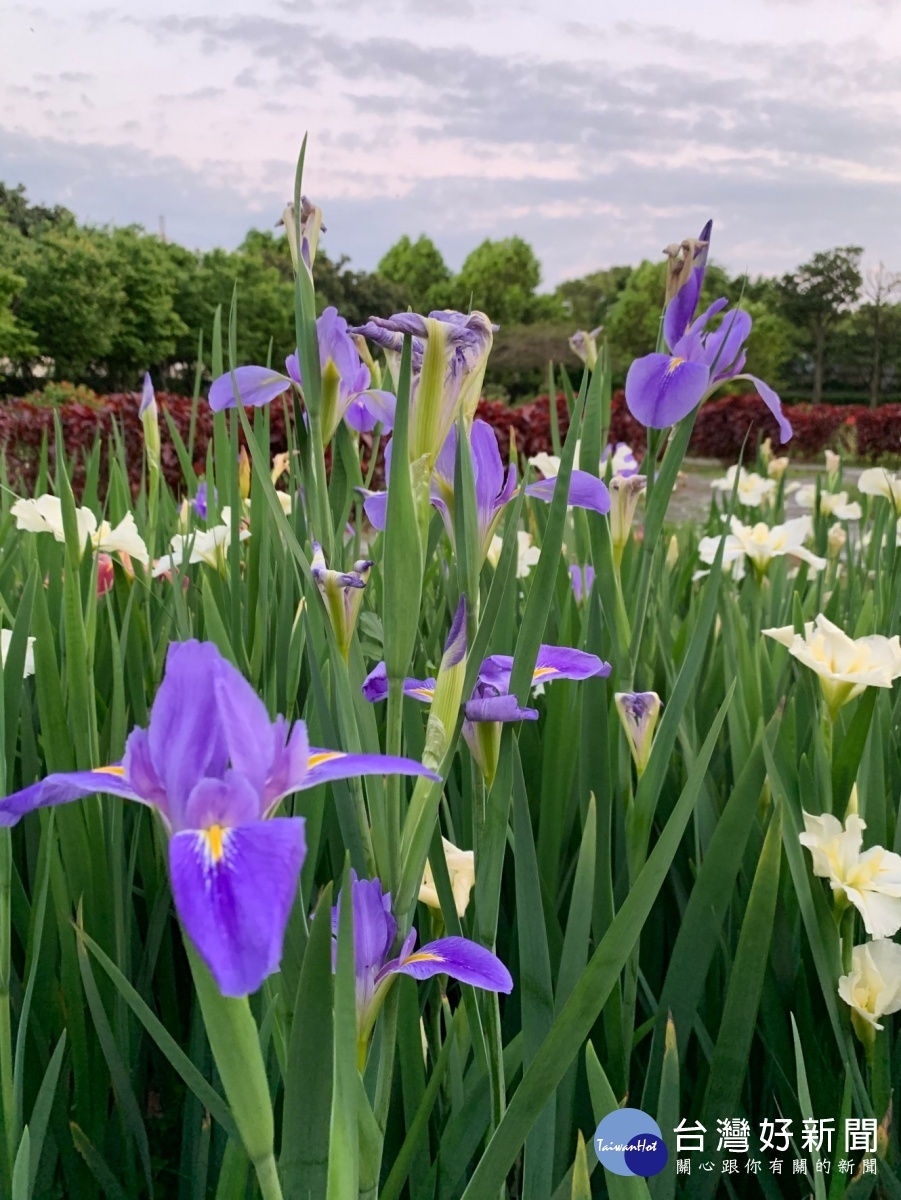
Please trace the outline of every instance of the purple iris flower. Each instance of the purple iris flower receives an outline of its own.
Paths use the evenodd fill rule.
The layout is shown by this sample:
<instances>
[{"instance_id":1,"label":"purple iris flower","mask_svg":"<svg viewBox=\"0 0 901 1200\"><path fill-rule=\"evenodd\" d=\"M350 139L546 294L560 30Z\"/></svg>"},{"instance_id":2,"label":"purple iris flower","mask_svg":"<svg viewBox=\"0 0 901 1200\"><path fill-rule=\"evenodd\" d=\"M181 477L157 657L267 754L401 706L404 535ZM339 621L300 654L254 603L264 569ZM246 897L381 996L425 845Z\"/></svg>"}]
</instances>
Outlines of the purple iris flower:
<instances>
[{"instance_id":1,"label":"purple iris flower","mask_svg":"<svg viewBox=\"0 0 901 1200\"><path fill-rule=\"evenodd\" d=\"M428 943L415 952L416 930L410 930L396 958L389 958L397 935L397 924L391 910L391 895L384 892L379 879L361 880L351 871L354 937L358 1048L364 1054L374 1023L393 978L400 973L421 981L438 974L446 974L461 982L495 992L509 993L514 985L510 973L495 955L485 948L463 937L447 937ZM340 907L345 895L343 890L332 912L332 930L337 936Z\"/></svg>"},{"instance_id":2,"label":"purple iris flower","mask_svg":"<svg viewBox=\"0 0 901 1200\"><path fill-rule=\"evenodd\" d=\"M481 560L484 560L504 507L517 495L516 467L511 464L505 473L494 430L488 423L478 419L473 422L470 437L478 520L478 528ZM454 505L454 472L457 444L456 426L450 432L435 463L430 485L431 502L441 515L450 538L453 543ZM572 470L568 504L605 514L610 511L611 499L606 485L595 477L581 470ZM365 514L376 529L385 529L387 510L387 492L368 494L364 506ZM548 502L552 500L557 477L551 477L526 486L526 495ZM386 462L390 469L390 444L386 449Z\"/></svg>"},{"instance_id":3,"label":"purple iris flower","mask_svg":"<svg viewBox=\"0 0 901 1200\"><path fill-rule=\"evenodd\" d=\"M576 603L581 603L590 593L595 577L595 569L589 564L584 565L572 564L568 567Z\"/></svg>"},{"instance_id":4,"label":"purple iris flower","mask_svg":"<svg viewBox=\"0 0 901 1200\"><path fill-rule=\"evenodd\" d=\"M359 353L349 333L346 320L338 315L336 308L329 306L316 321L323 382L323 438L328 441L342 418L357 432L370 432L379 421L386 430L393 427L395 398L390 392L372 389L369 369L360 359ZM286 359L287 376L266 367L247 366L237 368L234 376L244 406L259 406L269 403L294 385L302 389L303 385L298 356L295 352ZM233 407L235 403L231 374L227 372L212 383L209 394L210 407L215 411Z\"/></svg>"},{"instance_id":5,"label":"purple iris flower","mask_svg":"<svg viewBox=\"0 0 901 1200\"><path fill-rule=\"evenodd\" d=\"M464 720L462 732L486 780L491 784L497 765L501 724L537 719L539 715L536 709L519 705L517 697L508 693L513 661L512 656L494 655L483 660L471 697L463 705ZM572 648L541 644L534 669L531 686L542 685L561 679L582 680L593 676L608 677L612 667L595 655ZM367 677L362 688L364 696L372 703L387 699L388 689L384 663L379 663ZM432 702L436 681L407 678L404 684L404 693L427 704Z\"/></svg>"},{"instance_id":6,"label":"purple iris flower","mask_svg":"<svg viewBox=\"0 0 901 1200\"><path fill-rule=\"evenodd\" d=\"M202 520L206 521L208 514L208 486L205 480L198 484L194 498L192 502L192 506L197 516ZM214 495L218 498L218 493L214 490Z\"/></svg>"},{"instance_id":7,"label":"purple iris flower","mask_svg":"<svg viewBox=\"0 0 901 1200\"><path fill-rule=\"evenodd\" d=\"M172 891L179 920L225 996L241 996L254 991L279 967L286 924L295 898L305 851L303 819L272 816L284 796L330 781L358 775L395 773L438 778L412 759L310 748L302 720L290 727L281 715L273 722L253 688L211 643L192 641L170 645L165 672L146 729L135 728L128 738L122 763L93 770L57 773L0 801L0 826L10 826L35 808L66 803L101 791L150 806L157 811L169 836L168 849Z\"/></svg>"},{"instance_id":8,"label":"purple iris flower","mask_svg":"<svg viewBox=\"0 0 901 1200\"><path fill-rule=\"evenodd\" d=\"M695 316L705 269L709 227L705 227L708 237L699 250L685 282L668 302L664 319L664 338L670 353L652 353L634 361L627 375L625 390L627 405L634 416L647 427L661 429L674 425L689 413L718 387L729 380L746 379L753 384L778 423L782 443L792 436L791 425L784 416L778 395L764 381L743 371L746 360L745 346L752 327L751 316L740 310L725 312L718 329L707 331L708 322L727 308L728 299L720 298L699 316Z\"/></svg>"}]
</instances>

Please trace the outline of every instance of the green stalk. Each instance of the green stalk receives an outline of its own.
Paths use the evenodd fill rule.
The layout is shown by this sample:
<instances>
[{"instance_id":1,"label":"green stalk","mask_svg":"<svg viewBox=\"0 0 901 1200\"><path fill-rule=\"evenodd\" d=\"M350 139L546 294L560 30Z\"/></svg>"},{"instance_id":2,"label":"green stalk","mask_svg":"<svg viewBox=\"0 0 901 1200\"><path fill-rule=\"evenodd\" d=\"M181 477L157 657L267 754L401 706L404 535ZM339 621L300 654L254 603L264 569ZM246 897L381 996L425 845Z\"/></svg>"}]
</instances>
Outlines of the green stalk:
<instances>
[{"instance_id":1,"label":"green stalk","mask_svg":"<svg viewBox=\"0 0 901 1200\"><path fill-rule=\"evenodd\" d=\"M0 1111L3 1121L3 1136L0 1151L0 1177L4 1182L4 1188L9 1185L11 1168L15 1158L14 1132L15 1128L13 1064L10 1008L11 898L12 858L10 829L0 829Z\"/></svg>"},{"instance_id":2,"label":"green stalk","mask_svg":"<svg viewBox=\"0 0 901 1200\"><path fill-rule=\"evenodd\" d=\"M235 998L223 996L189 939L184 934L184 943L213 1056L244 1147L255 1169L264 1200L283 1200L274 1157L274 1122L267 1075L259 1040L259 1034L247 997Z\"/></svg>"},{"instance_id":3,"label":"green stalk","mask_svg":"<svg viewBox=\"0 0 901 1200\"><path fill-rule=\"evenodd\" d=\"M399 880L399 850L402 825L401 814L402 776L395 774L388 776L386 793L387 803L388 890L394 894ZM403 714L403 679L389 678L386 727L386 754L399 756L402 752Z\"/></svg>"}]
</instances>

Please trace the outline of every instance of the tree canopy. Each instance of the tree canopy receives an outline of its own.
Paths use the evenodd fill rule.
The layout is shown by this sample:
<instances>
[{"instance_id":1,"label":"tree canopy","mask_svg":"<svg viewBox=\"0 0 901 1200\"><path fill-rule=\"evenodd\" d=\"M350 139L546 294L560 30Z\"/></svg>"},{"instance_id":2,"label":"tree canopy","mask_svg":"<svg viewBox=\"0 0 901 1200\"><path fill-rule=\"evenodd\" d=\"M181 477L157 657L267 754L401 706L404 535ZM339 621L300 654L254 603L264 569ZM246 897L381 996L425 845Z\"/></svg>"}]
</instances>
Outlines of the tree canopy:
<instances>
[{"instance_id":1,"label":"tree canopy","mask_svg":"<svg viewBox=\"0 0 901 1200\"><path fill-rule=\"evenodd\" d=\"M216 308L227 310L236 294L238 361L279 364L294 347L293 268L286 239L281 232L250 230L237 250L192 251L136 227L83 227L65 207L31 203L23 186L0 185L0 376L8 393L27 391L41 377L85 382L102 391L136 387L147 368L169 388L191 388L200 332L208 340ZM531 245L517 235L476 245L455 274L432 239L420 233L415 240L405 235L386 251L374 272L355 270L345 255L330 256L320 244L314 266L318 304L335 306L351 324L411 308L424 313L437 308L482 309L500 326L485 385L489 392L516 400L546 387L548 357L578 372L582 367L567 345L572 331L602 326L611 349L615 384L621 383L631 361L657 345L664 289L664 262L604 267L542 293L540 263ZM847 246L819 252L780 279L732 277L712 260L708 265L702 304L724 295L747 310L754 321L747 369L767 379L789 399L869 399L874 404L899 395L901 379L901 277L883 268L862 277L860 247Z\"/></svg>"}]
</instances>

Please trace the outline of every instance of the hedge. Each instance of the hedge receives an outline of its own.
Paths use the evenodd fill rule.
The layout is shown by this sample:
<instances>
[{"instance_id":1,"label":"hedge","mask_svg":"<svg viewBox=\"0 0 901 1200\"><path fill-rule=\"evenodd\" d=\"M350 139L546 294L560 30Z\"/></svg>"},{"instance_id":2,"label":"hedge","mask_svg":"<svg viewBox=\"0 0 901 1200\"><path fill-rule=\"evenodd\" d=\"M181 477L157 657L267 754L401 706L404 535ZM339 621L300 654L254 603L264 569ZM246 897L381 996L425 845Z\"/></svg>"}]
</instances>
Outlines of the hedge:
<instances>
[{"instance_id":1,"label":"hedge","mask_svg":"<svg viewBox=\"0 0 901 1200\"><path fill-rule=\"evenodd\" d=\"M105 396L102 407L70 402L56 407L21 401L0 403L0 443L5 453L9 483L28 495L33 488L43 440L47 438L51 466L54 458L54 415L59 415L68 455L77 455L74 483L80 485L84 459L100 436L105 453L115 422L122 431L132 484L137 486L141 470L143 433L138 413L139 396L133 392ZM842 449L869 461L901 456L901 404L886 404L874 410L861 405L796 405L787 410L795 432L786 452L797 458L818 458L826 448ZM777 426L762 401L757 395L731 395L706 403L699 412L690 445L691 455L735 462L746 438L753 447L759 437L772 437L774 448L778 446ZM518 453L527 456L552 449L548 397L544 396L514 409L498 401L481 400L477 414L494 426L505 459L513 439ZM628 442L637 452L645 448L644 428L634 420L625 405L623 392L616 392L612 402L611 440ZM191 399L171 393L157 393L157 400L187 445L193 407ZM212 414L203 399L196 406L194 453L195 469L201 474L205 467L207 445L212 435ZM182 469L162 415L162 468L171 487L179 488ZM273 453L286 449L283 405L276 403L271 406L271 436ZM556 397L561 435L568 427L568 415L563 395Z\"/></svg>"}]
</instances>

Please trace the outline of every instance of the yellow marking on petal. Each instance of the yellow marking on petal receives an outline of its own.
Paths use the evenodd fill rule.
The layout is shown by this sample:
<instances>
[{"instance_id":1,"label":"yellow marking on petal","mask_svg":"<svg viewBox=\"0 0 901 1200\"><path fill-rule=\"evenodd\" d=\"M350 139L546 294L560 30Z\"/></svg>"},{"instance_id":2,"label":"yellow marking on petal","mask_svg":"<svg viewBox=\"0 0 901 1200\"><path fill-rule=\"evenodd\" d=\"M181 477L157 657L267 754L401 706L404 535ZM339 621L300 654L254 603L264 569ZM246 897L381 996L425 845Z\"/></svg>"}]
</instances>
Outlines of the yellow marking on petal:
<instances>
[{"instance_id":1,"label":"yellow marking on petal","mask_svg":"<svg viewBox=\"0 0 901 1200\"><path fill-rule=\"evenodd\" d=\"M204 831L203 835L206 839L211 858L214 864L220 862L224 853L224 843L227 830L217 824Z\"/></svg>"},{"instance_id":2,"label":"yellow marking on petal","mask_svg":"<svg viewBox=\"0 0 901 1200\"><path fill-rule=\"evenodd\" d=\"M421 951L410 955L405 958L402 965L406 965L411 963L426 962L437 962L442 963L446 961L441 955L430 952L423 952Z\"/></svg>"},{"instance_id":3,"label":"yellow marking on petal","mask_svg":"<svg viewBox=\"0 0 901 1200\"><path fill-rule=\"evenodd\" d=\"M666 373L670 374L674 373L676 369L686 361L683 357L674 357L667 366Z\"/></svg>"},{"instance_id":4,"label":"yellow marking on petal","mask_svg":"<svg viewBox=\"0 0 901 1200\"><path fill-rule=\"evenodd\" d=\"M120 777L124 777L124 767L120 765L113 765L94 769L94 773L108 774Z\"/></svg>"},{"instance_id":5,"label":"yellow marking on petal","mask_svg":"<svg viewBox=\"0 0 901 1200\"><path fill-rule=\"evenodd\" d=\"M432 700L434 697L434 689L432 689L421 687L410 689L408 694L415 695L427 700Z\"/></svg>"},{"instance_id":6,"label":"yellow marking on petal","mask_svg":"<svg viewBox=\"0 0 901 1200\"><path fill-rule=\"evenodd\" d=\"M545 676L558 673L558 668L551 666L544 666L542 667L536 667L533 673L533 682L536 681Z\"/></svg>"},{"instance_id":7,"label":"yellow marking on petal","mask_svg":"<svg viewBox=\"0 0 901 1200\"><path fill-rule=\"evenodd\" d=\"M346 757L345 753L336 751L324 751L319 753L311 755L308 760L308 768L312 768L328 762Z\"/></svg>"}]
</instances>

